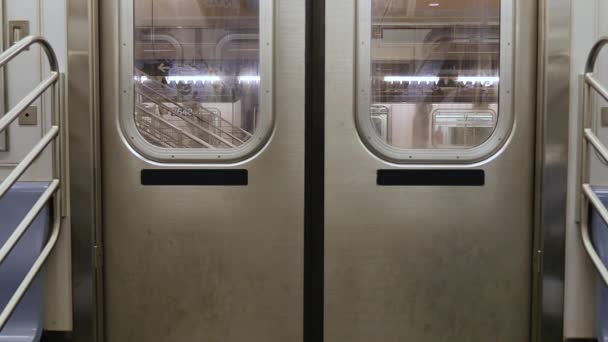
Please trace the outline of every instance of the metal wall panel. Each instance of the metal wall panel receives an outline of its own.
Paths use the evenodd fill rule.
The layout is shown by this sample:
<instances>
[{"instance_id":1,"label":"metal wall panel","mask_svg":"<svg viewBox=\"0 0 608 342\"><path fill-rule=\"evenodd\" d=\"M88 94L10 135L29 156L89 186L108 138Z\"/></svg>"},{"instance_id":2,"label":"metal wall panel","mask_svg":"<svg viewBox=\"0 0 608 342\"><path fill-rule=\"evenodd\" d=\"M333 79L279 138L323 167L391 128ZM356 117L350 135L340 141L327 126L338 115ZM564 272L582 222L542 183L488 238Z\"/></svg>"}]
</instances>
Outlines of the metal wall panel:
<instances>
[{"instance_id":1,"label":"metal wall panel","mask_svg":"<svg viewBox=\"0 0 608 342\"><path fill-rule=\"evenodd\" d=\"M536 46L537 2L515 0L513 111L516 118L516 126L509 141L495 158L474 167L486 171L485 187L376 187L376 170L399 168L378 159L365 149L357 134L354 121L355 47L355 2L350 0L332 0L327 3L326 86L326 115L325 338L325 342L414 341L488 341L521 342L530 340L532 293L532 266L534 189Z\"/></svg>"},{"instance_id":2,"label":"metal wall panel","mask_svg":"<svg viewBox=\"0 0 608 342\"><path fill-rule=\"evenodd\" d=\"M293 0L277 0L275 18L275 73L282 76L275 83L275 132L265 149L252 159L226 168L247 169L249 173L249 185L244 187L144 187L140 185L140 170L147 168L169 168L165 165L151 164L136 156L126 144L118 126L119 43L118 0L102 2L102 47L103 197L106 333L107 341L244 341L249 340L277 342L302 340L303 305L304 207L304 123L305 3ZM180 168L208 168L204 164L176 166Z\"/></svg>"},{"instance_id":3,"label":"metal wall panel","mask_svg":"<svg viewBox=\"0 0 608 342\"><path fill-rule=\"evenodd\" d=\"M46 293L44 318L45 316L45 329L55 331L71 331L73 327L72 296L72 274L70 205L68 202L66 208L67 215L64 219L61 233L57 244L46 265ZM39 1L41 15L40 32L51 44L57 56L59 67L62 73L66 73L68 61L66 25L57 25L57 21L65 24L67 15L66 7L67 1L60 0L51 5L49 2ZM51 100L47 97L43 102L43 108L42 113L46 121L43 126L46 131L50 126ZM70 185L63 182L62 188L66 194L62 200L69 201ZM63 98L61 104L61 112L68 117L65 111L67 107L65 101L67 97L64 86ZM52 157L47 161L38 166L52 171ZM49 73L49 67L45 62L41 67L43 77ZM66 178L69 179L69 170L65 170ZM61 81L65 85L65 74ZM67 150L69 154L69 146L65 146ZM68 168L67 164L61 167Z\"/></svg>"},{"instance_id":4,"label":"metal wall panel","mask_svg":"<svg viewBox=\"0 0 608 342\"><path fill-rule=\"evenodd\" d=\"M100 226L101 202L100 145L98 59L98 6L96 0L67 0L68 78L66 84L68 96L68 106L70 157L69 161L70 169L72 236L72 277L73 337L74 341L91 342L99 342L103 340L102 330L101 267L97 260L97 252L101 247Z\"/></svg>"},{"instance_id":5,"label":"metal wall panel","mask_svg":"<svg viewBox=\"0 0 608 342\"><path fill-rule=\"evenodd\" d=\"M6 86L2 90L4 94L2 98L4 105L3 109L11 108L19 101L42 79L43 71L40 50L34 46L29 52L22 55L2 70L3 78L1 79ZM5 135L8 152L0 152L0 177L4 177L12 167L22 160L34 143L38 141L50 122L42 100L37 100L33 105L39 108L41 112L39 122L34 126L20 126L17 122L13 122L7 130ZM3 0L4 22L8 25L9 21L18 20L29 21L30 34L42 34L42 15L40 3L34 0L20 1L18 2ZM50 168L51 162L50 153L45 152L37 162L24 176L23 180L44 180L50 177Z\"/></svg>"},{"instance_id":6,"label":"metal wall panel","mask_svg":"<svg viewBox=\"0 0 608 342\"><path fill-rule=\"evenodd\" d=\"M538 121L537 128L537 197L536 218L538 227L536 239L537 255L542 265L539 269L543 277L537 280L535 289L537 302L533 314L537 324L534 328L536 340L549 341L563 340L564 336L564 276L565 260L566 200L568 169L568 135L570 59L570 34L571 0L546 0L540 2L539 21Z\"/></svg>"}]
</instances>

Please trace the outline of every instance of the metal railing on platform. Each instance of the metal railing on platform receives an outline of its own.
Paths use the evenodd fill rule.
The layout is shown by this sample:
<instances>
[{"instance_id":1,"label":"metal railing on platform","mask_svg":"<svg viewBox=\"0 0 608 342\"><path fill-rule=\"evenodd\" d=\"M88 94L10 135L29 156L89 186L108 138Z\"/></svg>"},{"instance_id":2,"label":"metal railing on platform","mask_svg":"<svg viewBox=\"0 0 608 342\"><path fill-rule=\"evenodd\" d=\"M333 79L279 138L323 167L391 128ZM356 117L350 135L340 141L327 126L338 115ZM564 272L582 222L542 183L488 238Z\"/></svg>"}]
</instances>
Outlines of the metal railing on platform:
<instances>
[{"instance_id":1,"label":"metal railing on platform","mask_svg":"<svg viewBox=\"0 0 608 342\"><path fill-rule=\"evenodd\" d=\"M173 96L169 95L174 89L167 85L155 80L152 76L146 74L140 70L136 70L136 93L141 95L141 99L147 102L156 104L161 110L183 118L188 125L194 126L195 130L200 131L201 138L209 138L208 143L213 143L222 147L232 148L241 145L250 139L253 135L249 132L223 117L220 111L216 108L209 108L199 102L197 108L190 111Z\"/></svg>"}]
</instances>

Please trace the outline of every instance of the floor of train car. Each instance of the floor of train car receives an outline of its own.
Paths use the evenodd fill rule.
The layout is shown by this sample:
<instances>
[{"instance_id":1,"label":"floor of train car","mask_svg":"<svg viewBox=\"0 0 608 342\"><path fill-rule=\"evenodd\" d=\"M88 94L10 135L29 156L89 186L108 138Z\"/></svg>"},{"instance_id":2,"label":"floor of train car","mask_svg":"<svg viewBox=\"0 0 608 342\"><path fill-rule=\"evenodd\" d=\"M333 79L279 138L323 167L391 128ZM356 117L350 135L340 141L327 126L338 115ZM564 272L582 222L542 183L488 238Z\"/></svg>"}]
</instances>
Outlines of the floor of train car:
<instances>
[{"instance_id":1,"label":"floor of train car","mask_svg":"<svg viewBox=\"0 0 608 342\"><path fill-rule=\"evenodd\" d=\"M53 332L45 331L42 337L41 342L61 342L70 341L71 339L71 335L70 333L60 332Z\"/></svg>"},{"instance_id":2,"label":"floor of train car","mask_svg":"<svg viewBox=\"0 0 608 342\"><path fill-rule=\"evenodd\" d=\"M64 342L73 340L70 333L60 332L51 332L45 331L42 338L41 342ZM582 338L580 339L568 339L564 342L598 342L598 339ZM560 342L559 340L555 342Z\"/></svg>"}]
</instances>

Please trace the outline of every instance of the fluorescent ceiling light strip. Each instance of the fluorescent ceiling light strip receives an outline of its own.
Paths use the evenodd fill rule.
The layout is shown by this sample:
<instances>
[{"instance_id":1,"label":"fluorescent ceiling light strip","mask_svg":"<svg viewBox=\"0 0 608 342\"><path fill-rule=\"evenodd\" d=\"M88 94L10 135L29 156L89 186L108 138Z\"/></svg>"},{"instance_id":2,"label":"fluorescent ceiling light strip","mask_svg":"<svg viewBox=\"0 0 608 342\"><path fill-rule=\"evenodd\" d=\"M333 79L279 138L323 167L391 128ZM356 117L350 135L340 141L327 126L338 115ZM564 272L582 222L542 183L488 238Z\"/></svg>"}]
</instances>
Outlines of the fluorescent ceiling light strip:
<instances>
[{"instance_id":1,"label":"fluorescent ceiling light strip","mask_svg":"<svg viewBox=\"0 0 608 342\"><path fill-rule=\"evenodd\" d=\"M433 76L385 76L384 79L385 82L415 82L422 83L426 82L427 83L438 83L440 79L439 77Z\"/></svg>"},{"instance_id":2,"label":"fluorescent ceiling light strip","mask_svg":"<svg viewBox=\"0 0 608 342\"><path fill-rule=\"evenodd\" d=\"M260 76L254 75L249 75L245 76L239 76L238 79L240 83L245 82L260 82Z\"/></svg>"},{"instance_id":3,"label":"fluorescent ceiling light strip","mask_svg":"<svg viewBox=\"0 0 608 342\"><path fill-rule=\"evenodd\" d=\"M149 80L150 79L146 76L135 76L134 79L136 81L145 82Z\"/></svg>"},{"instance_id":4,"label":"fluorescent ceiling light strip","mask_svg":"<svg viewBox=\"0 0 608 342\"><path fill-rule=\"evenodd\" d=\"M206 82L216 82L222 79L218 76L170 76L166 78L170 81L181 82L179 81L186 82L195 82L199 81ZM252 75L247 76L239 76L238 78L239 82L260 82L260 76ZM146 76L135 76L134 79L142 82L146 82L150 79Z\"/></svg>"},{"instance_id":5,"label":"fluorescent ceiling light strip","mask_svg":"<svg viewBox=\"0 0 608 342\"><path fill-rule=\"evenodd\" d=\"M209 82L217 82L221 81L221 77L217 76L207 75L203 75L199 76L168 76L167 79L170 82L178 82L176 83L183 82L189 83L204 82L202 83Z\"/></svg>"},{"instance_id":6,"label":"fluorescent ceiling light strip","mask_svg":"<svg viewBox=\"0 0 608 342\"><path fill-rule=\"evenodd\" d=\"M498 83L499 81L499 77L487 77L481 76L473 77L461 76L463 77L458 77L457 81L459 82L466 83L480 83L484 84L493 83Z\"/></svg>"},{"instance_id":7,"label":"fluorescent ceiling light strip","mask_svg":"<svg viewBox=\"0 0 608 342\"><path fill-rule=\"evenodd\" d=\"M437 76L385 76L384 79L385 82L409 82L411 83L415 82L420 83L438 83L441 78ZM457 82L466 83L480 83L484 84L493 83L499 83L499 76L461 76L457 78Z\"/></svg>"}]
</instances>

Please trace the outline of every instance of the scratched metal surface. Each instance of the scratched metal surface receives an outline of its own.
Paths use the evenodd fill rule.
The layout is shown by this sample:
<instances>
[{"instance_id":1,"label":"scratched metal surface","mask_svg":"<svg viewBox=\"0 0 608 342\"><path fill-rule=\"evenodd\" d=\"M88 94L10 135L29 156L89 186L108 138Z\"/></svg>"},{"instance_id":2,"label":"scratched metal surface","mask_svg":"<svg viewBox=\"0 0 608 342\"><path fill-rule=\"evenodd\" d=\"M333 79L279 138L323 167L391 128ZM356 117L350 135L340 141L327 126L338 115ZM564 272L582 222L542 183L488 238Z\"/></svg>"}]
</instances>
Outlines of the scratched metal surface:
<instances>
[{"instance_id":1,"label":"scratched metal surface","mask_svg":"<svg viewBox=\"0 0 608 342\"><path fill-rule=\"evenodd\" d=\"M325 342L481 341L520 342L529 341L532 273L533 197L535 111L535 93L536 5L530 1L516 1L514 108L517 124L513 138L499 157L481 167L486 171L487 183L485 187L379 187L375 184L376 169L393 168L368 153L357 135L354 122L355 40L355 2L351 0L327 1L327 91L325 269Z\"/></svg>"},{"instance_id":2,"label":"scratched metal surface","mask_svg":"<svg viewBox=\"0 0 608 342\"><path fill-rule=\"evenodd\" d=\"M249 169L249 187L143 187L139 185L140 169L152 166L134 156L120 138L115 114L119 107L117 101L117 10L118 0L103 1L103 87L104 93L102 113L103 129L103 202L104 208L106 337L109 342L138 341L198 341L221 342L261 341L278 342L302 340L303 299L304 125L304 39L305 21L304 2L292 0L276 0L275 73L283 76L276 79L275 94L276 131L268 146L258 157L234 168Z\"/></svg>"}]
</instances>

